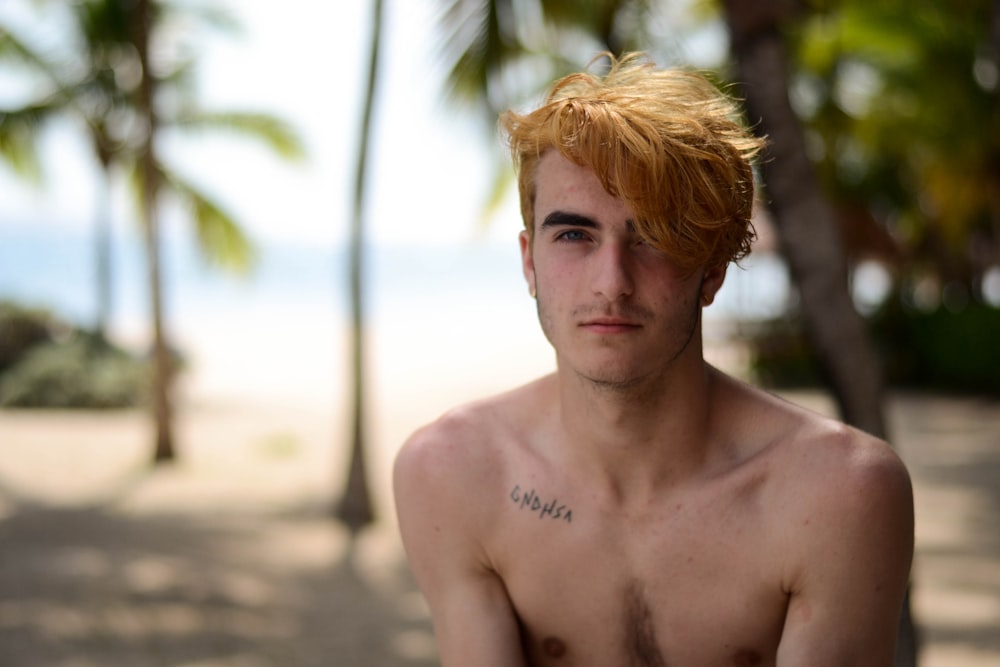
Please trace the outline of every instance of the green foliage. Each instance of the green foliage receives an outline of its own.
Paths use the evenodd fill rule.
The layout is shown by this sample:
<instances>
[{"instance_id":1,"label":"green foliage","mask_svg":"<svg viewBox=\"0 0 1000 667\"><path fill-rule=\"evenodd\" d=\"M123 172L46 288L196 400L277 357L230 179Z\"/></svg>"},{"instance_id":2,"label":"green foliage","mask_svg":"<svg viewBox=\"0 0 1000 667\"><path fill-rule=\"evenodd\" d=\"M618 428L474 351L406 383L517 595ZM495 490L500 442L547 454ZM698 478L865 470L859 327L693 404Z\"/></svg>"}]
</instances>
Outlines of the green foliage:
<instances>
[{"instance_id":1,"label":"green foliage","mask_svg":"<svg viewBox=\"0 0 1000 667\"><path fill-rule=\"evenodd\" d=\"M138 162L150 125L144 120L139 94L143 73L133 29L138 6L118 0L82 0L70 3L47 5L66 29L58 48L48 48L27 38L32 32L16 25L0 25L0 65L17 65L44 86L20 107L0 108L0 158L20 174L38 181L42 172L37 147L49 122L59 116L75 118L85 127L99 165L109 175L121 168L138 199L141 195L141 176ZM158 107L156 132L170 132L196 146L202 133L216 135L226 132L241 140L252 140L285 160L299 160L306 153L300 139L287 123L269 114L231 110L207 110L199 102L194 76L198 42L210 31L232 31L238 26L232 16L219 8L195 3L155 2L154 7L154 35L172 35L163 48L155 49L154 97ZM244 273L253 267L254 245L233 215L198 185L173 172L168 163L158 160L154 170L159 182L167 185L162 194L177 201L190 212L199 247L211 265Z\"/></svg>"},{"instance_id":2,"label":"green foliage","mask_svg":"<svg viewBox=\"0 0 1000 667\"><path fill-rule=\"evenodd\" d=\"M176 173L164 172L163 176L176 197L185 204L191 214L198 241L198 249L206 264L244 274L248 273L255 264L257 255L256 250L234 220L220 205Z\"/></svg>"},{"instance_id":3,"label":"green foliage","mask_svg":"<svg viewBox=\"0 0 1000 667\"><path fill-rule=\"evenodd\" d=\"M1000 395L1000 309L978 302L972 302L955 312L942 305L928 312L906 307L897 297L888 301L872 319L873 331L883 353L888 376L895 385L899 386Z\"/></svg>"},{"instance_id":4,"label":"green foliage","mask_svg":"<svg viewBox=\"0 0 1000 667\"><path fill-rule=\"evenodd\" d=\"M59 331L67 331L67 325L59 321L46 310L28 308L10 301L0 301L0 375L17 363L35 346L52 341Z\"/></svg>"},{"instance_id":5,"label":"green foliage","mask_svg":"<svg viewBox=\"0 0 1000 667\"><path fill-rule=\"evenodd\" d=\"M269 114L231 111L227 112L213 112L187 107L176 112L171 121L174 126L193 132L207 131L216 134L230 133L239 138L250 139L271 150L276 155L286 160L297 161L303 159L306 154L305 148L300 139L286 122Z\"/></svg>"},{"instance_id":6,"label":"green foliage","mask_svg":"<svg viewBox=\"0 0 1000 667\"><path fill-rule=\"evenodd\" d=\"M100 409L131 407L143 402L149 380L145 364L123 351L85 332L77 331L66 341L48 341L32 347L19 362L0 376L0 406L26 408L77 408Z\"/></svg>"},{"instance_id":7,"label":"green foliage","mask_svg":"<svg viewBox=\"0 0 1000 667\"><path fill-rule=\"evenodd\" d=\"M32 308L4 300L0 304L0 407L62 408L116 408L133 406L144 402L149 380L145 363L94 334L74 327L44 309Z\"/></svg>"},{"instance_id":8,"label":"green foliage","mask_svg":"<svg viewBox=\"0 0 1000 667\"><path fill-rule=\"evenodd\" d=\"M972 301L960 310L953 311L944 306L926 312L903 304L899 297L888 300L869 320L869 327L879 351L887 381L892 387L1000 396L1000 309ZM757 381L766 386L778 388L822 386L824 379L822 365L809 344L800 317L790 316L762 323L749 335L752 351L751 371Z\"/></svg>"},{"instance_id":9,"label":"green foliage","mask_svg":"<svg viewBox=\"0 0 1000 667\"><path fill-rule=\"evenodd\" d=\"M1000 47L990 32L994 4L988 0L963 0L955 4L930 0L871 2L867 0L843 0L808 13L788 31L798 73L794 97L809 134L811 151L829 195L845 211L855 211L855 221L864 220L898 245L894 259L899 277L929 270L948 282L960 281L973 290L1000 250L997 165L1000 161ZM869 242L877 235L873 229L851 249L858 255L885 252Z\"/></svg>"},{"instance_id":10,"label":"green foliage","mask_svg":"<svg viewBox=\"0 0 1000 667\"><path fill-rule=\"evenodd\" d=\"M503 0L496 2L470 2L466 0L439 0L442 33L441 58L448 69L446 91L452 103L477 109L488 128L494 128L498 113L521 104L541 94L554 79L582 67L598 53L607 50L617 53L637 49L647 38L647 17L653 4L645 0L542 0L536 4Z\"/></svg>"},{"instance_id":11,"label":"green foliage","mask_svg":"<svg viewBox=\"0 0 1000 667\"><path fill-rule=\"evenodd\" d=\"M51 108L41 105L30 105L21 109L10 111L0 111L0 155L14 172L35 185L42 181L42 169L34 136L38 128L51 114Z\"/></svg>"}]
</instances>

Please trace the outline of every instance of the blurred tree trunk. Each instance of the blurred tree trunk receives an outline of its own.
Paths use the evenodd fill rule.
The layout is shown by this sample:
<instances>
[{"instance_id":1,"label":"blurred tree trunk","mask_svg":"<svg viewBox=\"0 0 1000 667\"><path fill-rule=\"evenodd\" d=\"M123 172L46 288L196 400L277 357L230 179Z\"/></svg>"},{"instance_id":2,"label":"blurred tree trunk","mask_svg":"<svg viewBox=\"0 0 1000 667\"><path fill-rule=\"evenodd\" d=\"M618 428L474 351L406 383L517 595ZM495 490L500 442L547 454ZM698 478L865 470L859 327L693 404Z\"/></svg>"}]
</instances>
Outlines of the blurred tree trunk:
<instances>
[{"instance_id":1,"label":"blurred tree trunk","mask_svg":"<svg viewBox=\"0 0 1000 667\"><path fill-rule=\"evenodd\" d=\"M137 0L135 5L133 37L142 71L137 106L145 123L143 143L139 157L139 176L141 180L141 212L149 276L149 291L152 313L153 339L153 364L154 370L152 403L155 433L154 463L172 461L176 456L173 435L173 418L170 398L173 364L164 334L163 315L161 249L157 201L159 190L159 172L155 147L157 116L154 102L155 76L150 63L150 41L156 8L152 0Z\"/></svg>"},{"instance_id":2,"label":"blurred tree trunk","mask_svg":"<svg viewBox=\"0 0 1000 667\"><path fill-rule=\"evenodd\" d=\"M763 180L783 251L800 294L801 306L810 338L824 366L844 421L880 438L888 438L883 409L884 389L880 363L861 316L856 312L849 292L847 259L834 210L825 197L806 151L802 129L789 101L789 60L780 30L796 4L791 0L764 4L753 0L724 0L732 48L749 118L759 133L769 137L769 149L762 162ZM916 666L917 642L908 595L901 619L896 666Z\"/></svg>"},{"instance_id":3,"label":"blurred tree trunk","mask_svg":"<svg viewBox=\"0 0 1000 667\"><path fill-rule=\"evenodd\" d=\"M364 213L368 156L371 140L371 123L374 110L383 19L383 0L373 0L371 34L367 88L364 104L356 167L352 217L350 231L350 267L349 271L351 314L350 340L351 380L351 449L345 491L336 509L336 516L355 534L374 521L374 511L366 465L365 394L365 357L364 258Z\"/></svg>"},{"instance_id":4,"label":"blurred tree trunk","mask_svg":"<svg viewBox=\"0 0 1000 667\"><path fill-rule=\"evenodd\" d=\"M111 219L110 165L102 160L101 176L102 180L98 197L95 225L95 277L96 309L95 332L99 340L103 342L107 340L112 308L112 257L113 253Z\"/></svg>"},{"instance_id":5,"label":"blurred tree trunk","mask_svg":"<svg viewBox=\"0 0 1000 667\"><path fill-rule=\"evenodd\" d=\"M112 215L112 174L116 147L110 139L103 119L90 121L91 129L90 138L95 155L101 167L99 176L101 180L95 219L95 265L96 313L95 332L102 343L107 340L113 308L113 250Z\"/></svg>"},{"instance_id":6,"label":"blurred tree trunk","mask_svg":"<svg viewBox=\"0 0 1000 667\"><path fill-rule=\"evenodd\" d=\"M1000 0L994 0L991 7L989 36L984 55L992 64L996 72L1000 72ZM1000 238L1000 154L994 160L998 167L992 171L993 177L992 185L989 189L991 196L991 208L990 217L994 232L994 238ZM993 248L993 259L995 263L1000 263L1000 244L995 244ZM996 116L1000 118L1000 95L994 95L994 109ZM980 284L979 289L981 298L983 291L982 274L980 274ZM994 83L994 90L1000 89L1000 83Z\"/></svg>"}]
</instances>

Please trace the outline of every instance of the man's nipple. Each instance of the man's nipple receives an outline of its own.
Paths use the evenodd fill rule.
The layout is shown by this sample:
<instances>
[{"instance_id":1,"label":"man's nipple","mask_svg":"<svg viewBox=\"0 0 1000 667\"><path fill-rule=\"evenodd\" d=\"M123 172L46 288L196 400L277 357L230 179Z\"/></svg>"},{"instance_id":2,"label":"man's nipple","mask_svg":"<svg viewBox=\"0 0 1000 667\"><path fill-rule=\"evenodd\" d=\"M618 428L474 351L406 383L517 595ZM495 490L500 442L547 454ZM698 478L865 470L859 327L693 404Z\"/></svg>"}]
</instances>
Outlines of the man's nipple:
<instances>
[{"instance_id":1,"label":"man's nipple","mask_svg":"<svg viewBox=\"0 0 1000 667\"><path fill-rule=\"evenodd\" d=\"M554 658L559 658L566 654L567 648L565 643L561 640L559 638L550 636L545 638L542 642L542 648L544 653L548 656Z\"/></svg>"}]
</instances>

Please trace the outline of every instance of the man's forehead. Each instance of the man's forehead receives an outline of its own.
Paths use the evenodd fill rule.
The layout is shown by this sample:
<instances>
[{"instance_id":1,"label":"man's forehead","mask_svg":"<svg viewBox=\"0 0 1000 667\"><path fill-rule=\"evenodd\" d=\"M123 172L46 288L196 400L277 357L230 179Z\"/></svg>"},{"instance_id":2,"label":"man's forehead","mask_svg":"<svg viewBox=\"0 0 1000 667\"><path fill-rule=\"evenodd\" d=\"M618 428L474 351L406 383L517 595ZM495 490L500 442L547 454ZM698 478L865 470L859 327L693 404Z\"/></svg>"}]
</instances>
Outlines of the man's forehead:
<instances>
[{"instance_id":1,"label":"man's forehead","mask_svg":"<svg viewBox=\"0 0 1000 667\"><path fill-rule=\"evenodd\" d=\"M597 219L608 218L623 220L632 218L630 210L620 198L607 192L598 177L590 168L576 164L555 151L551 151L542 157L535 175L534 205L537 223L541 223L541 218L556 209Z\"/></svg>"},{"instance_id":2,"label":"man's forehead","mask_svg":"<svg viewBox=\"0 0 1000 667\"><path fill-rule=\"evenodd\" d=\"M541 176L580 175L589 174L595 176L593 170L572 160L564 155L556 149L548 149L541 157L537 165L535 174L536 179Z\"/></svg>"},{"instance_id":3,"label":"man's forehead","mask_svg":"<svg viewBox=\"0 0 1000 667\"><path fill-rule=\"evenodd\" d=\"M578 200L585 197L588 201L610 199L618 200L606 191L594 171L588 167L577 164L557 153L551 152L542 157L535 174L535 196L537 201L539 197Z\"/></svg>"}]
</instances>

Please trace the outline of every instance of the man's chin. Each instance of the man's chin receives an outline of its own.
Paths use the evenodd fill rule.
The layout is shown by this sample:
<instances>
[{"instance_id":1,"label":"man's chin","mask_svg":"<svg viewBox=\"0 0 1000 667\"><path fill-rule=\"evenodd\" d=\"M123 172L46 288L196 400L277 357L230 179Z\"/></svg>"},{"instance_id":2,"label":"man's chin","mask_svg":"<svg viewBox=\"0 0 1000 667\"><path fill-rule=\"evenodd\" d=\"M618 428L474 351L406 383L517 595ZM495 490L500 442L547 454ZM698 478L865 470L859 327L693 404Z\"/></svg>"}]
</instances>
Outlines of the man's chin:
<instances>
[{"instance_id":1,"label":"man's chin","mask_svg":"<svg viewBox=\"0 0 1000 667\"><path fill-rule=\"evenodd\" d=\"M578 372L579 376L589 384L600 389L624 391L634 389L643 385L648 381L648 369L614 368L602 367Z\"/></svg>"}]
</instances>

